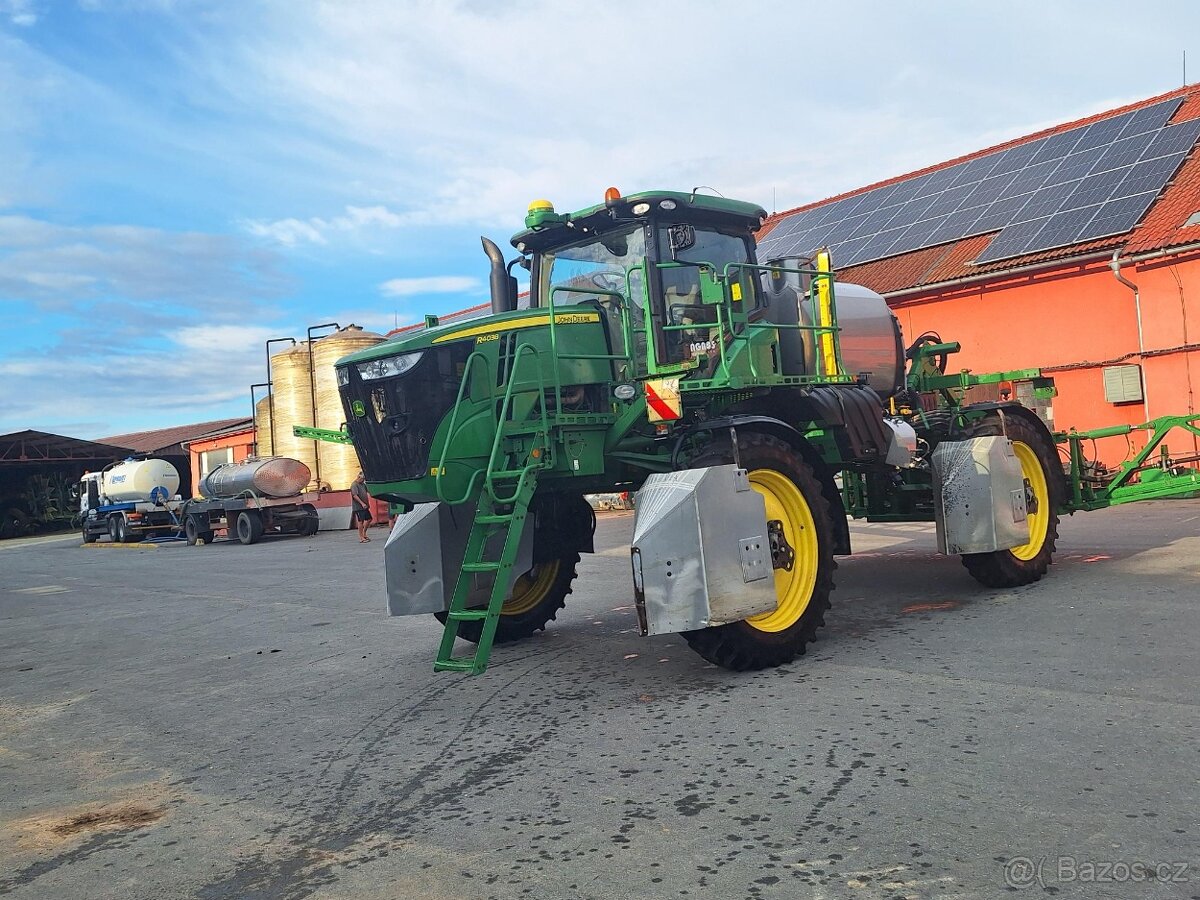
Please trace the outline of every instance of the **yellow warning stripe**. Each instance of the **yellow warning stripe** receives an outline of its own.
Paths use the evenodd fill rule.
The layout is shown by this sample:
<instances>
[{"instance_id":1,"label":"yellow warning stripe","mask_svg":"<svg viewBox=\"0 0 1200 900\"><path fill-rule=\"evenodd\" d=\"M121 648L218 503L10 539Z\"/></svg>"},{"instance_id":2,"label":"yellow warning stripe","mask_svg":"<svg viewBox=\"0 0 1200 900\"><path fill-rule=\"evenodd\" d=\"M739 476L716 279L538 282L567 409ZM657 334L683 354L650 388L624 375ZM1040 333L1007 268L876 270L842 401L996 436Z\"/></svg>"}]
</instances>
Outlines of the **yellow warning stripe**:
<instances>
[{"instance_id":1,"label":"yellow warning stripe","mask_svg":"<svg viewBox=\"0 0 1200 900\"><path fill-rule=\"evenodd\" d=\"M513 330L524 329L549 324L549 313L541 313L495 323L475 326L441 335L433 339L433 344ZM599 322L599 314L592 312L586 313L556 313L554 321L555 325L567 325Z\"/></svg>"}]
</instances>

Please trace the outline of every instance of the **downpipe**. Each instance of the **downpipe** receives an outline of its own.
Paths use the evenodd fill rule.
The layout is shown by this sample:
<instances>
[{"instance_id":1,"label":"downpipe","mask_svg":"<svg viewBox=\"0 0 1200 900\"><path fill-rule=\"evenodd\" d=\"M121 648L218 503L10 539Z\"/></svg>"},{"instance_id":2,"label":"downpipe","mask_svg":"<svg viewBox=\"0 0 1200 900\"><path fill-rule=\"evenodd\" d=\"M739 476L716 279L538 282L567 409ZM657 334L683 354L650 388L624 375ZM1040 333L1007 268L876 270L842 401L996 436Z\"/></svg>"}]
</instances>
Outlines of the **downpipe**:
<instances>
[{"instance_id":1,"label":"downpipe","mask_svg":"<svg viewBox=\"0 0 1200 900\"><path fill-rule=\"evenodd\" d=\"M1121 274L1120 247L1113 251L1109 266L1115 277L1121 284L1133 292L1136 316L1138 340L1140 382L1143 394L1143 411L1144 421L1150 421L1150 414L1148 404L1148 397L1147 380L1144 355L1145 351L1140 293L1139 286Z\"/></svg>"}]
</instances>

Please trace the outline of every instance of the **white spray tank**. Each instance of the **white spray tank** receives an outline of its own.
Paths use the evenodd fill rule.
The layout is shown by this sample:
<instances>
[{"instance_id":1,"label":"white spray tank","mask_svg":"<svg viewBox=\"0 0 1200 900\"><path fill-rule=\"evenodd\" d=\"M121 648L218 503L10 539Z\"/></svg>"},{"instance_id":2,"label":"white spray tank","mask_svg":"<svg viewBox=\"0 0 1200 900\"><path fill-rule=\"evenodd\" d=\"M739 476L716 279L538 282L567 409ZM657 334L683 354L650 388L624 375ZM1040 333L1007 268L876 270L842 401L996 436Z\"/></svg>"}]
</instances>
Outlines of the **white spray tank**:
<instances>
[{"instance_id":1,"label":"white spray tank","mask_svg":"<svg viewBox=\"0 0 1200 900\"><path fill-rule=\"evenodd\" d=\"M128 459L105 470L102 475L101 494L108 503L141 502L164 503L176 495L180 484L179 473L172 464L164 460L151 458L139 460Z\"/></svg>"}]
</instances>

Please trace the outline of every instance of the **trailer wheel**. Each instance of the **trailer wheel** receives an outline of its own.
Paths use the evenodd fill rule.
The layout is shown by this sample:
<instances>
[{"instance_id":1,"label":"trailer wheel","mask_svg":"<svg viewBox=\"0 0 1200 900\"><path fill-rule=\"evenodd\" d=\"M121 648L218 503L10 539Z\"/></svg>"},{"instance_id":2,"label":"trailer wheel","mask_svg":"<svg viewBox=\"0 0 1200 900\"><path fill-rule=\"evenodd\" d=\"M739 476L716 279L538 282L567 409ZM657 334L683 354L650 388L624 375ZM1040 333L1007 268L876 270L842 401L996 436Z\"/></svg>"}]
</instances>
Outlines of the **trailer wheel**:
<instances>
[{"instance_id":1,"label":"trailer wheel","mask_svg":"<svg viewBox=\"0 0 1200 900\"><path fill-rule=\"evenodd\" d=\"M213 530L202 530L198 522L198 517L189 515L185 518L184 529L187 545L194 546L201 541L206 545L211 544L214 537Z\"/></svg>"},{"instance_id":2,"label":"trailer wheel","mask_svg":"<svg viewBox=\"0 0 1200 900\"><path fill-rule=\"evenodd\" d=\"M748 472L751 485L764 498L768 522L779 522L776 528L792 551L791 566L775 568L776 610L738 622L682 633L690 647L711 663L736 671L749 671L786 664L802 653L822 625L834 585L833 535L828 502L814 472L788 444L770 435L748 432L738 435L739 462ZM728 449L703 455L693 463L693 468L733 462Z\"/></svg>"},{"instance_id":3,"label":"trailer wheel","mask_svg":"<svg viewBox=\"0 0 1200 900\"><path fill-rule=\"evenodd\" d=\"M996 588L1016 587L1037 581L1048 571L1056 547L1059 519L1058 510L1065 498L1065 489L1057 449L1050 435L1020 415L1008 415L1002 423L998 416L988 416L971 428L970 437L997 436L1007 433L1023 471L1027 496L1032 501L1028 519L1031 541L1018 547L986 553L965 554L961 557L963 565L975 579L986 586Z\"/></svg>"},{"instance_id":4,"label":"trailer wheel","mask_svg":"<svg viewBox=\"0 0 1200 900\"><path fill-rule=\"evenodd\" d=\"M320 520L317 513L313 512L306 516L297 532L302 536L309 537L314 536L318 532L320 525Z\"/></svg>"},{"instance_id":5,"label":"trailer wheel","mask_svg":"<svg viewBox=\"0 0 1200 900\"><path fill-rule=\"evenodd\" d=\"M236 531L239 542L245 545L253 544L261 538L264 530L264 525L259 515L251 511L243 511L238 514L236 522Z\"/></svg>"},{"instance_id":6,"label":"trailer wheel","mask_svg":"<svg viewBox=\"0 0 1200 900\"><path fill-rule=\"evenodd\" d=\"M516 579L511 594L502 607L493 643L510 643L530 636L537 631L543 631L548 623L556 618L557 612L565 606L566 598L572 591L571 585L577 574L576 567L580 558L578 553L571 551L558 558L537 563L529 570ZM482 630L483 622L460 622L457 636L472 643L478 643ZM435 613L437 619L444 624L446 620L446 612Z\"/></svg>"}]
</instances>

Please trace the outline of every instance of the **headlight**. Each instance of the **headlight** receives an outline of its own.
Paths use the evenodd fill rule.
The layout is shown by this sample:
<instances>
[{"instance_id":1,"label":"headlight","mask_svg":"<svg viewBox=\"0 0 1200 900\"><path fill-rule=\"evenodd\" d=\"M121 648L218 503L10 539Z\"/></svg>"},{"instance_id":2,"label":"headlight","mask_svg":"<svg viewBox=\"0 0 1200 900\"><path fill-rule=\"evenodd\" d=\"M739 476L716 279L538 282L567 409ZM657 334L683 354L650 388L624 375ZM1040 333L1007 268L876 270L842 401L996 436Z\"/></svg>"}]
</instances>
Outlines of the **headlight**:
<instances>
[{"instance_id":1,"label":"headlight","mask_svg":"<svg viewBox=\"0 0 1200 900\"><path fill-rule=\"evenodd\" d=\"M364 380L373 380L401 375L413 369L421 359L424 351L418 351L398 356L385 357L362 363L357 366L360 377Z\"/></svg>"}]
</instances>

